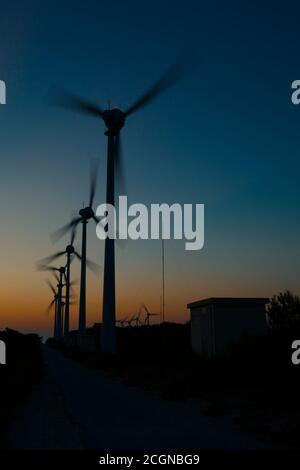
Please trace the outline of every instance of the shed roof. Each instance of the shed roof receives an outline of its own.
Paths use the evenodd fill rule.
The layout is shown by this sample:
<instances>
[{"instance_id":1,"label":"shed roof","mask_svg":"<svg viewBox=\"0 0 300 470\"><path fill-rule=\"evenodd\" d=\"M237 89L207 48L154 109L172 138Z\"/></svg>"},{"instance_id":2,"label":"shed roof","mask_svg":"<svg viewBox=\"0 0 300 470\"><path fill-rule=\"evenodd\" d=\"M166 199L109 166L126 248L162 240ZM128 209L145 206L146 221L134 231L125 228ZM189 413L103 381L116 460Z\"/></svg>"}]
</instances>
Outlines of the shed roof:
<instances>
[{"instance_id":1,"label":"shed roof","mask_svg":"<svg viewBox=\"0 0 300 470\"><path fill-rule=\"evenodd\" d=\"M269 298L247 297L210 297L212 298L207 298L187 304L187 308L194 308L203 306L211 304L231 304L229 303L236 304L247 304L245 303L252 304L265 304L269 303Z\"/></svg>"}]
</instances>

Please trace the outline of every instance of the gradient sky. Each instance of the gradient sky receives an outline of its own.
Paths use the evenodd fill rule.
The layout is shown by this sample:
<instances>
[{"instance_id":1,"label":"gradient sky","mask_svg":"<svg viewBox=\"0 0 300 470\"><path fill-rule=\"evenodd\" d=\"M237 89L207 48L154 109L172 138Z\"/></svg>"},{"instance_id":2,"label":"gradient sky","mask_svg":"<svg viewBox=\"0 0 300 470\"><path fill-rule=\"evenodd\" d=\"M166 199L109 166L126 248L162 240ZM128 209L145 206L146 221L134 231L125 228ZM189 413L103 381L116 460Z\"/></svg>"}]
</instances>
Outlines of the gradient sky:
<instances>
[{"instance_id":1,"label":"gradient sky","mask_svg":"<svg viewBox=\"0 0 300 470\"><path fill-rule=\"evenodd\" d=\"M241 2L159 1L26 1L20 2L0 0L0 78L7 84L7 105L0 107L1 200L1 257L0 328L9 327L48 333L52 319L44 313L51 296L44 282L46 274L35 271L35 261L65 246L68 238L52 246L49 234L67 221L74 210L79 210L88 197L89 160L96 157L100 158L100 174L96 203L105 201L106 145L103 122L50 106L46 96L52 87L61 86L106 106L109 99L113 106L127 107L155 80L182 51L190 51L199 61L197 70L129 120L123 133L123 141L129 202L205 203L205 247L200 252L186 252L181 241L166 242L166 319L184 321L188 319L187 303L205 296L268 296L287 288L300 295L300 220L299 216L300 124L300 108L291 104L291 81L300 78L299 35L299 5L295 2L255 2L242 6ZM129 242L123 249L117 249L117 287L118 315L134 313L143 300L152 311L159 311L161 278L160 241ZM88 325L100 320L102 301L102 276L88 275ZM103 243L96 239L94 225L89 224L88 257L103 265ZM77 305L72 308L72 326L76 326Z\"/></svg>"}]
</instances>

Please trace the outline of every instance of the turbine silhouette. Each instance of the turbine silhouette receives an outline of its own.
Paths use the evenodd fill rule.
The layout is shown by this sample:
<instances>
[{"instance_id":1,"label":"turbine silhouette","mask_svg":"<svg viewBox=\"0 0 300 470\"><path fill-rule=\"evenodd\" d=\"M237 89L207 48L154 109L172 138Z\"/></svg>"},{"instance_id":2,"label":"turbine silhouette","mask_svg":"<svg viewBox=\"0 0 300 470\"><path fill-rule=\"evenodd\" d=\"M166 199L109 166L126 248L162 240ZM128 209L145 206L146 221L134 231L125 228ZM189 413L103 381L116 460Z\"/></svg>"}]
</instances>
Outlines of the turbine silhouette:
<instances>
[{"instance_id":1,"label":"turbine silhouette","mask_svg":"<svg viewBox=\"0 0 300 470\"><path fill-rule=\"evenodd\" d=\"M150 317L153 316L160 316L160 313L151 313L148 309L144 303L142 306L144 308L146 316L145 323L145 325L150 326Z\"/></svg>"},{"instance_id":2,"label":"turbine silhouette","mask_svg":"<svg viewBox=\"0 0 300 470\"><path fill-rule=\"evenodd\" d=\"M137 326L141 325L140 317L142 312L142 308L141 306L136 316L135 316L131 319L135 322L135 326Z\"/></svg>"},{"instance_id":3,"label":"turbine silhouette","mask_svg":"<svg viewBox=\"0 0 300 470\"><path fill-rule=\"evenodd\" d=\"M56 338L62 339L63 335L63 317L62 319L63 311L62 290L64 285L63 283L63 279L65 275L66 268L64 266L57 268L59 267L50 266L39 264L38 266L38 270L45 271L49 271L55 273L53 274L59 273L59 275L55 276L58 282L57 287L57 297L56 320Z\"/></svg>"},{"instance_id":4,"label":"turbine silhouette","mask_svg":"<svg viewBox=\"0 0 300 470\"><path fill-rule=\"evenodd\" d=\"M71 282L71 263L74 256L81 260L81 256L77 252L74 247L75 235L76 237L75 227L73 226L72 228L70 242L66 247L64 251L57 252L47 257L40 260L39 264L46 265L51 262L64 255L68 256L67 257L66 269L65 282L66 292L64 306L64 324L63 335L66 336L69 332L69 320L70 298L70 291L72 283ZM92 262L88 261L86 262L92 265Z\"/></svg>"},{"instance_id":5,"label":"turbine silhouette","mask_svg":"<svg viewBox=\"0 0 300 470\"><path fill-rule=\"evenodd\" d=\"M73 218L71 222L58 229L53 235L53 239L57 240L60 238L70 230L71 230L71 242L67 247L65 251L57 253L53 256L57 257L67 253L68 258L67 265L67 285L69 285L70 277L70 268L71 256L74 254L81 262L80 292L79 311L79 317L78 330L80 334L84 333L86 328L86 268L87 266L96 273L99 271L99 266L86 258L87 249L87 223L91 218L97 225L99 221L96 217L92 207L93 205L95 195L98 169L99 168L91 166L90 183L89 205L79 210L79 217ZM79 223L82 223L82 240L81 257L74 248L73 245L76 234L76 230ZM67 322L69 322L69 306L66 314Z\"/></svg>"},{"instance_id":6,"label":"turbine silhouette","mask_svg":"<svg viewBox=\"0 0 300 470\"><path fill-rule=\"evenodd\" d=\"M135 321L135 317L134 314L131 318L126 321L128 326L131 327L132 326L132 322Z\"/></svg>"},{"instance_id":7,"label":"turbine silhouette","mask_svg":"<svg viewBox=\"0 0 300 470\"><path fill-rule=\"evenodd\" d=\"M54 304L54 320L53 333L53 337L56 338L57 336L57 314L58 296L58 292L50 281L50 280L47 279L46 282L53 294L53 299L48 306L47 311L48 313L52 308Z\"/></svg>"},{"instance_id":8,"label":"turbine silhouette","mask_svg":"<svg viewBox=\"0 0 300 470\"><path fill-rule=\"evenodd\" d=\"M124 126L127 118L134 113L143 107L174 84L187 73L186 61L179 60L174 63L160 79L156 81L152 87L124 112L118 108L104 110L97 104L91 102L69 93L62 91L56 95L55 104L66 107L103 120L106 127L105 134L108 138L107 147L107 176L106 199L107 204L115 205L115 174L120 181L123 177L122 172L122 162L120 132ZM102 351L106 353L116 353L116 327L115 304L115 247L114 238L105 238L105 253L103 287L103 301L101 339L101 343Z\"/></svg>"},{"instance_id":9,"label":"turbine silhouette","mask_svg":"<svg viewBox=\"0 0 300 470\"><path fill-rule=\"evenodd\" d=\"M120 327L124 327L124 325L127 321L127 317L125 317L125 318L117 320L116 319L116 323L118 323L122 326Z\"/></svg>"}]
</instances>

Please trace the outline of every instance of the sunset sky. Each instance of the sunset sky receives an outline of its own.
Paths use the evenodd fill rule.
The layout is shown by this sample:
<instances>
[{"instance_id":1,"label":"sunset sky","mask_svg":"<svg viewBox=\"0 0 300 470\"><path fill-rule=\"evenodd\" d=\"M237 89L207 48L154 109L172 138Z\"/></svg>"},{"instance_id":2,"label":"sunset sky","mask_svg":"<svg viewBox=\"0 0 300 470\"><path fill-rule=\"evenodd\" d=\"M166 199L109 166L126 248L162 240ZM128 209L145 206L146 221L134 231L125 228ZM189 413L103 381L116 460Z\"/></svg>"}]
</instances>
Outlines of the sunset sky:
<instances>
[{"instance_id":1,"label":"sunset sky","mask_svg":"<svg viewBox=\"0 0 300 470\"><path fill-rule=\"evenodd\" d=\"M52 327L52 317L44 312L52 296L44 281L48 276L35 270L36 260L66 247L68 236L53 246L49 236L87 202L89 187L89 160L99 158L100 170L96 204L104 202L106 179L106 139L101 121L50 106L48 96L53 87L59 86L98 102L104 108L110 99L111 105L125 109L150 86L180 53L188 50L200 64L194 72L128 120L122 136L129 203L205 203L205 246L200 252L185 251L183 241L166 241L166 320L188 321L187 303L208 296L270 296L287 288L300 295L300 184L300 108L291 103L291 82L300 78L299 37L299 8L295 2L273 3L271 19L269 3L253 2L246 6L238 2L168 1L161 0L143 1L26 1L2 0L0 19L0 79L5 80L7 88L7 105L0 107L1 200L1 252L0 329L7 327L49 334ZM135 313L142 301L155 313L160 309L161 279L161 241L132 241L116 251L118 317ZM88 273L88 325L100 321L102 305L102 277ZM103 266L103 243L96 238L95 225L89 222L88 257ZM78 309L76 304L72 309L71 327L76 327ZM79 277L78 262L74 262L74 277ZM80 229L76 242L80 250Z\"/></svg>"}]
</instances>

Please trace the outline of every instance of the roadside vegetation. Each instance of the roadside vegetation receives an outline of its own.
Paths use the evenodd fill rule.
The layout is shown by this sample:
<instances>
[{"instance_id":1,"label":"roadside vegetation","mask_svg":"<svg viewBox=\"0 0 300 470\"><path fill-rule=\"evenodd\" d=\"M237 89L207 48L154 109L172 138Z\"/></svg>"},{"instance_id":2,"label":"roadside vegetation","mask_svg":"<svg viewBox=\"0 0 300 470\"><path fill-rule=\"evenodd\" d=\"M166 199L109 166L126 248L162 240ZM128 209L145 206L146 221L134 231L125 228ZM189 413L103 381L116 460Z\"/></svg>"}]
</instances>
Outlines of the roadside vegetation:
<instances>
[{"instance_id":1,"label":"roadside vegetation","mask_svg":"<svg viewBox=\"0 0 300 470\"><path fill-rule=\"evenodd\" d=\"M39 382L43 375L43 366L41 354L41 338L35 334L22 334L13 330L7 329L0 332L0 340L4 342L6 346L6 365L0 365L0 436L7 425L13 418L19 407L25 402L32 390L35 384Z\"/></svg>"}]
</instances>

